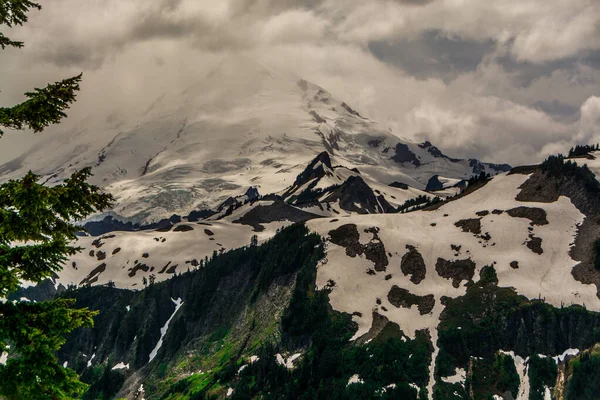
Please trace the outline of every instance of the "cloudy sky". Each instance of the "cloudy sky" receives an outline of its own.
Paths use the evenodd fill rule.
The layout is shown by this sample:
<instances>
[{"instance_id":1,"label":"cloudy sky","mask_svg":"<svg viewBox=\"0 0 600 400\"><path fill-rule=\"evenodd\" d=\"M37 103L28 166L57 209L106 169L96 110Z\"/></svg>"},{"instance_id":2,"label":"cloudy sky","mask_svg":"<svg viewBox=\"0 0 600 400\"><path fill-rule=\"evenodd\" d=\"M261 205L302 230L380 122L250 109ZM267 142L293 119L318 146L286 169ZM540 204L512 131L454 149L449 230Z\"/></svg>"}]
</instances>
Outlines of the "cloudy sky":
<instances>
[{"instance_id":1,"label":"cloudy sky","mask_svg":"<svg viewBox=\"0 0 600 400\"><path fill-rule=\"evenodd\" d=\"M84 71L81 96L69 115L76 120L117 107L126 112L128 108L141 107L164 88L189 84L203 70L232 54L240 54L319 84L366 115L391 128L401 137L431 141L450 155L517 164L535 161L548 154L563 151L575 143L600 142L600 0L265 0L54 0L43 3L43 11L33 11L26 26L2 31L13 39L26 41L26 49L0 51L0 106L12 105L23 100L23 91ZM12 159L37 139L30 133L7 132L0 142L0 163Z\"/></svg>"}]
</instances>

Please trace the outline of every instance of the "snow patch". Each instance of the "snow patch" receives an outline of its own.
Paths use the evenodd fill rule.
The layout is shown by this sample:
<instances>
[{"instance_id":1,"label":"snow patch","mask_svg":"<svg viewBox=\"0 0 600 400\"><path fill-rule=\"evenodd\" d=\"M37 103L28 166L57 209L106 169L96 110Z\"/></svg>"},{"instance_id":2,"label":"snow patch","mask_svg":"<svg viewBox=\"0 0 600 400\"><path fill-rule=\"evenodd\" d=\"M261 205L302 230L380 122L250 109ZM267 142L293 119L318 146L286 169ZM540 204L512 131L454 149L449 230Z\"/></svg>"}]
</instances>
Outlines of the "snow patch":
<instances>
[{"instance_id":1,"label":"snow patch","mask_svg":"<svg viewBox=\"0 0 600 400\"><path fill-rule=\"evenodd\" d=\"M91 357L89 361L88 359L87 366L88 368L92 366L92 362L96 356L95 352Z\"/></svg>"},{"instance_id":2,"label":"snow patch","mask_svg":"<svg viewBox=\"0 0 600 400\"><path fill-rule=\"evenodd\" d=\"M363 384L364 382L360 377L358 374L354 374L349 380L347 384L347 386L351 385L352 384Z\"/></svg>"},{"instance_id":3,"label":"snow patch","mask_svg":"<svg viewBox=\"0 0 600 400\"><path fill-rule=\"evenodd\" d=\"M125 369L129 370L129 363L127 364L122 363L124 362L120 362L120 363L116 365L111 369L114 370L120 370Z\"/></svg>"},{"instance_id":4,"label":"snow patch","mask_svg":"<svg viewBox=\"0 0 600 400\"><path fill-rule=\"evenodd\" d=\"M562 363L568 355L569 356L576 356L581 351L578 349L567 349L562 355L554 357L553 358L557 364Z\"/></svg>"},{"instance_id":5,"label":"snow patch","mask_svg":"<svg viewBox=\"0 0 600 400\"><path fill-rule=\"evenodd\" d=\"M456 370L455 375L448 377L443 377L441 378L443 382L452 384L459 383L464 387L464 383L466 379L466 372L464 369L460 368L456 368Z\"/></svg>"}]
</instances>

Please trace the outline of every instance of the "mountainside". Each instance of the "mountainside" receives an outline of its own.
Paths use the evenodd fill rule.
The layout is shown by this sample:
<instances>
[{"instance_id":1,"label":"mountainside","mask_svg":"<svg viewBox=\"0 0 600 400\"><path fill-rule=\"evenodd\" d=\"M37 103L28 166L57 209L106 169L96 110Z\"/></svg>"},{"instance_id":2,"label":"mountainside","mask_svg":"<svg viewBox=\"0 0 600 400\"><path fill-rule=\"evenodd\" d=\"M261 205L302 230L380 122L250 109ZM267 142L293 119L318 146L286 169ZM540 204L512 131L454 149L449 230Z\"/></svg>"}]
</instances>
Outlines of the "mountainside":
<instances>
[{"instance_id":1,"label":"mountainside","mask_svg":"<svg viewBox=\"0 0 600 400\"><path fill-rule=\"evenodd\" d=\"M494 174L509 169L506 165L485 164L475 160L461 160L449 158L429 142L418 144L404 140L359 113L317 85L273 71L243 59L234 57L181 93L165 93L150 104L142 115L126 115L119 110L107 117L91 116L84 121L73 123L50 135L29 152L0 166L1 179L21 176L30 169L44 176L50 183L59 181L78 168L92 165L95 176L93 182L104 187L116 197L117 203L112 212L119 219L142 224L152 223L175 214L183 216L195 210L212 209L230 197L241 195L250 187L256 187L261 194L276 193L293 184L295 178L317 154L326 151L332 155L334 164L359 169L364 177L385 185L395 181L423 190L433 174L455 179L467 178L482 171Z\"/></svg>"},{"instance_id":2,"label":"mountainside","mask_svg":"<svg viewBox=\"0 0 600 400\"><path fill-rule=\"evenodd\" d=\"M273 198L250 201L197 222L183 221L160 231L120 232L80 239L85 251L70 262L55 284L79 283L59 295L77 298L77 305L101 310L94 329L74 332L58 356L91 384L86 398L168 399L245 398L302 399L533 399L594 399L600 358L596 347L600 341L600 270L597 266L600 210L600 185L595 175L598 152L573 160L552 156L540 166L519 167L496 177L472 179L460 195L425 204L423 209L409 212L383 201L406 188L401 184L373 190L361 173L334 165L326 154L321 154L299 173L292 184ZM51 284L24 290L16 296L34 300L53 295ZM348 192L352 205L343 207ZM374 210L388 204L392 211Z\"/></svg>"}]
</instances>

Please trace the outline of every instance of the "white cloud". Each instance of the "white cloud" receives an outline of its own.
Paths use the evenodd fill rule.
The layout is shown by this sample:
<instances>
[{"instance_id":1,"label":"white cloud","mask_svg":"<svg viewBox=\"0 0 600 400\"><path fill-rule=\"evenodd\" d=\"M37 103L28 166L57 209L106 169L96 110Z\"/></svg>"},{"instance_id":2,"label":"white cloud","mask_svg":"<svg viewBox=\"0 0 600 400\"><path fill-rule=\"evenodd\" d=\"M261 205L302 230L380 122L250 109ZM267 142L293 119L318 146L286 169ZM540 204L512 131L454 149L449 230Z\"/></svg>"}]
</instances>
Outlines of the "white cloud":
<instances>
[{"instance_id":1,"label":"white cloud","mask_svg":"<svg viewBox=\"0 0 600 400\"><path fill-rule=\"evenodd\" d=\"M450 155L485 158L491 161L517 163L537 159L576 140L598 140L598 97L600 93L600 66L579 61L581 55L600 48L600 2L587 0L510 0L499 2L476 0L370 0L225 0L216 2L207 0L94 0L83 3L73 0L56 0L45 4L42 12L33 11L27 25L10 30L10 37L27 42L24 50L4 50L0 67L0 105L10 105L23 100L22 92L84 71L81 95L69 114L74 121L92 114L99 118L143 111L165 90L179 91L193 84L230 54L239 54L317 83L385 127L390 126L399 136L430 140ZM373 40L394 43L416 39L431 31L459 42L468 40L484 43L478 51L486 51L467 69L455 69L446 82L437 75L413 76L398 67L378 60L367 47ZM26 148L32 136L9 133L0 144L0 163ZM562 119L542 111L540 104L552 104L575 110L575 115ZM414 67L433 61L443 69L450 62L442 57L434 60L415 60ZM514 65L506 67L506 58Z\"/></svg>"}]
</instances>

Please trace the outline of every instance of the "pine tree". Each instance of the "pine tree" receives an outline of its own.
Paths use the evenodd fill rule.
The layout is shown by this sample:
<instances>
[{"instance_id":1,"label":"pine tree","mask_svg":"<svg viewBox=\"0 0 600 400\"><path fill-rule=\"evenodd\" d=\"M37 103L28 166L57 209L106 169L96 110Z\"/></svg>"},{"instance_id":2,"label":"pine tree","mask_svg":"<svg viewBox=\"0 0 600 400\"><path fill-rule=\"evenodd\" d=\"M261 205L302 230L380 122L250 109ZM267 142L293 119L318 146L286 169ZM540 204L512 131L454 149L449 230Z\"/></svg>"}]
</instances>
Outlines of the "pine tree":
<instances>
[{"instance_id":1,"label":"pine tree","mask_svg":"<svg viewBox=\"0 0 600 400\"><path fill-rule=\"evenodd\" d=\"M76 172L62 184L51 187L38 183L41 177L31 172L21 179L9 181L0 185L0 298L5 299L19 287L21 281L25 280L37 283L52 277L61 270L66 259L82 249L72 245L80 228L74 224L97 211L105 210L113 199L98 188L87 183L92 171L86 168ZM73 309L74 299L58 298L54 300L37 303L6 301L0 303L0 352L10 353L5 365L0 365L0 399L47 399L58 400L79 398L86 388L74 371L59 365L55 353L65 342L65 335L77 328L92 326L95 313L85 309ZM74 101L81 79L80 75L26 93L27 101L11 107L0 107L0 128L20 130L27 128L39 133L50 125L58 123L66 116L65 111ZM11 27L25 23L29 9L41 9L40 4L27 0L0 0L0 25ZM0 33L0 48L23 47L23 43L9 38Z\"/></svg>"}]
</instances>

